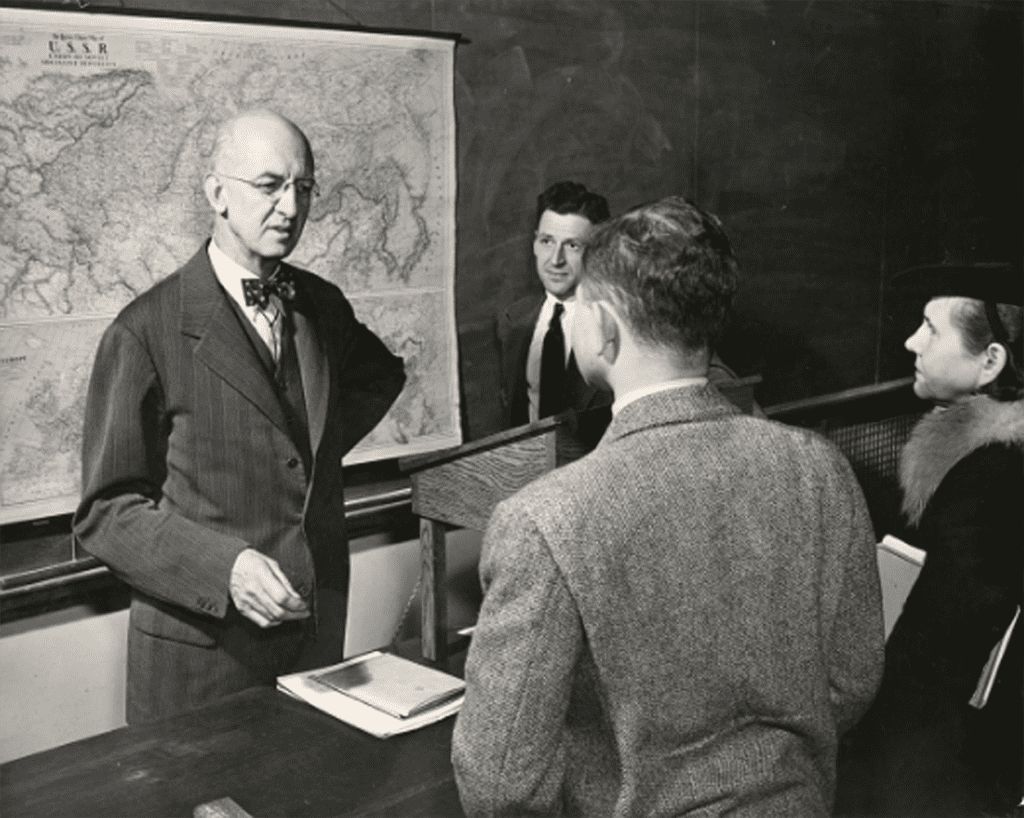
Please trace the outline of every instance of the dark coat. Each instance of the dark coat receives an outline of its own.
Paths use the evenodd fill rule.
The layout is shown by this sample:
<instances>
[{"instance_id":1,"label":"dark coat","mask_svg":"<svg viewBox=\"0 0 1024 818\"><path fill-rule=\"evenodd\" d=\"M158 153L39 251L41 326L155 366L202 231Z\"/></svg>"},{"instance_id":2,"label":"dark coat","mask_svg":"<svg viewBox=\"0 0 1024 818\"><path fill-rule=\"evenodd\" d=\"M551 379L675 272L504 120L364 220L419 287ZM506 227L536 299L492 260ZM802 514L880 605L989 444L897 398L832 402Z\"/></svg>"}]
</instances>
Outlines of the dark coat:
<instances>
[{"instance_id":1,"label":"dark coat","mask_svg":"<svg viewBox=\"0 0 1024 818\"><path fill-rule=\"evenodd\" d=\"M499 312L496 324L502 382L500 395L506 426L511 427L529 423L529 405L526 369L529 350L535 327L545 300L545 295L525 297ZM586 383L579 371L574 355L570 353L566 374L566 393L568 408L578 412L611 406L613 395ZM609 408L604 417L603 427L610 421L611 416Z\"/></svg>"},{"instance_id":2,"label":"dark coat","mask_svg":"<svg viewBox=\"0 0 1024 818\"><path fill-rule=\"evenodd\" d=\"M105 332L95 362L85 413L82 499L73 523L80 544L133 588L129 643L128 715L131 722L166 716L253 683L271 684L314 639L324 659L341 659L349 565L344 513L342 458L384 415L403 387L403 364L356 317L339 289L309 272L291 268L297 282L296 337L314 459L310 475L303 467L301 448L293 441L271 374L214 273L204 246L186 265L129 304ZM298 593L315 606L315 615L306 626L293 623L261 630L236 612L229 593L229 578L236 557L244 548L254 548L276 559Z\"/></svg>"},{"instance_id":3,"label":"dark coat","mask_svg":"<svg viewBox=\"0 0 1024 818\"><path fill-rule=\"evenodd\" d=\"M904 507L912 525L908 538L926 551L925 563L887 642L885 676L875 704L842 749L840 805L843 815L970 816L1005 813L1021 799L1022 695L1022 626L1018 622L988 703L980 711L969 704L992 648L1001 639L1021 602L1024 578L1024 402L1000 403L986 397L977 397L926 416L914 431L903 454L901 480L905 494Z\"/></svg>"}]
</instances>

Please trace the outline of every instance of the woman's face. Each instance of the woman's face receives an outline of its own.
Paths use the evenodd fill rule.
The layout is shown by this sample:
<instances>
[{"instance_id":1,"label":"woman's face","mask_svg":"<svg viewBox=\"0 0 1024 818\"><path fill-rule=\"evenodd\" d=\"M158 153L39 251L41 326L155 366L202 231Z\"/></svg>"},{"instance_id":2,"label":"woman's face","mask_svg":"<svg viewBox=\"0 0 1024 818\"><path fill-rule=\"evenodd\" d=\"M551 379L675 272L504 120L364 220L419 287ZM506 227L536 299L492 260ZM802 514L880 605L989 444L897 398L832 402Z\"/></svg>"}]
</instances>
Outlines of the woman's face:
<instances>
[{"instance_id":1,"label":"woman's face","mask_svg":"<svg viewBox=\"0 0 1024 818\"><path fill-rule=\"evenodd\" d=\"M914 390L918 397L944 404L953 402L973 394L985 381L983 373L987 352L973 354L966 349L960 330L953 318L963 299L955 297L933 298L925 307L922 324L905 342L905 348L916 355Z\"/></svg>"}]
</instances>

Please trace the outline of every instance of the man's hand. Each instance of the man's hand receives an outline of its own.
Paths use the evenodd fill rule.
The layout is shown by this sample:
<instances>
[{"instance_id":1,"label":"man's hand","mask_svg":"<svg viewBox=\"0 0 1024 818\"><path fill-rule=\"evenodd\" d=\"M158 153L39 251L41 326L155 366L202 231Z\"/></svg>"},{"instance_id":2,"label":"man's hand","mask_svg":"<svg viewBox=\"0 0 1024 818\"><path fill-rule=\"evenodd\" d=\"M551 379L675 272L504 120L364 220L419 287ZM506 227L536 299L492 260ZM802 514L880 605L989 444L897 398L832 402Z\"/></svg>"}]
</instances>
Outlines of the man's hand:
<instances>
[{"instance_id":1,"label":"man's hand","mask_svg":"<svg viewBox=\"0 0 1024 818\"><path fill-rule=\"evenodd\" d=\"M266 628L291 620L303 619L309 616L309 610L305 602L294 590L289 581L275 560L251 548L247 548L238 555L232 569L229 585L231 597L238 611L261 627Z\"/></svg>"}]
</instances>

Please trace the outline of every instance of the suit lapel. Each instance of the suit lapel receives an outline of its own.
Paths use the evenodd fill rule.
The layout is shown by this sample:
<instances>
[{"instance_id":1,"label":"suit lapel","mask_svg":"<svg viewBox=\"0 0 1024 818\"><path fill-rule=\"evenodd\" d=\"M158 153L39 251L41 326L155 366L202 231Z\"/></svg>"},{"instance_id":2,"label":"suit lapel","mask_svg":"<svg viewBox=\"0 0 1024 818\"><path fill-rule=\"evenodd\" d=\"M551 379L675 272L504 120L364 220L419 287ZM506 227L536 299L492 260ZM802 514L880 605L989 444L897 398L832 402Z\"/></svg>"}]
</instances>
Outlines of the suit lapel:
<instances>
[{"instance_id":1,"label":"suit lapel","mask_svg":"<svg viewBox=\"0 0 1024 818\"><path fill-rule=\"evenodd\" d=\"M544 295L539 298L531 297L517 301L505 311L505 322L507 333L504 343L507 350L504 364L503 382L508 403L509 421L515 426L529 421L529 406L526 370L530 344L532 340L534 328L544 302Z\"/></svg>"},{"instance_id":2,"label":"suit lapel","mask_svg":"<svg viewBox=\"0 0 1024 818\"><path fill-rule=\"evenodd\" d=\"M181 332L198 340L194 351L196 357L249 401L275 425L288 435L288 429L280 403L268 378L265 369L228 300L229 296L223 291L216 279L204 246L182 270L181 285L182 311Z\"/></svg>"},{"instance_id":3,"label":"suit lapel","mask_svg":"<svg viewBox=\"0 0 1024 818\"><path fill-rule=\"evenodd\" d=\"M308 310L296 309L293 313L295 324L295 343L302 379L303 391L306 407L311 449L315 458L325 427L328 407L330 379L327 357L317 340L321 335L316 329L315 307ZM307 303L312 299L306 299Z\"/></svg>"},{"instance_id":4,"label":"suit lapel","mask_svg":"<svg viewBox=\"0 0 1024 818\"><path fill-rule=\"evenodd\" d=\"M526 380L526 371L530 345L532 340L535 327L545 300L543 296L522 316L511 319L515 331L513 337L514 338L517 379L524 391L527 387Z\"/></svg>"},{"instance_id":5,"label":"suit lapel","mask_svg":"<svg viewBox=\"0 0 1024 818\"><path fill-rule=\"evenodd\" d=\"M545 295L533 300L522 300L513 305L506 313L506 321L509 328L509 348L516 363L516 378L515 391L521 390L525 394L527 388L526 379L526 370L529 351L537 321L544 304ZM580 411L590 408L599 394L600 390L586 382L579 371L574 353L570 352L566 370L566 393L570 407Z\"/></svg>"}]
</instances>

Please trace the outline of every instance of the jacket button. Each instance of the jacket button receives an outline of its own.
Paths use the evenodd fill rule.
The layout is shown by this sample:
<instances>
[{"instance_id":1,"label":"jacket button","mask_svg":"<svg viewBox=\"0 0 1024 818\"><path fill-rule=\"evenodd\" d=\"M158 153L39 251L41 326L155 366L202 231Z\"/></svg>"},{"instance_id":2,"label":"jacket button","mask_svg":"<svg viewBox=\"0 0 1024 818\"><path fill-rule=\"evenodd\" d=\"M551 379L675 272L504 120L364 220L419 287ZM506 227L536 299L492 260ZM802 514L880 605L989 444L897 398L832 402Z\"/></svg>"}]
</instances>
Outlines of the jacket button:
<instances>
[{"instance_id":1,"label":"jacket button","mask_svg":"<svg viewBox=\"0 0 1024 818\"><path fill-rule=\"evenodd\" d=\"M299 459L293 457L288 460L286 464L288 468L292 469L296 468L299 464Z\"/></svg>"}]
</instances>

